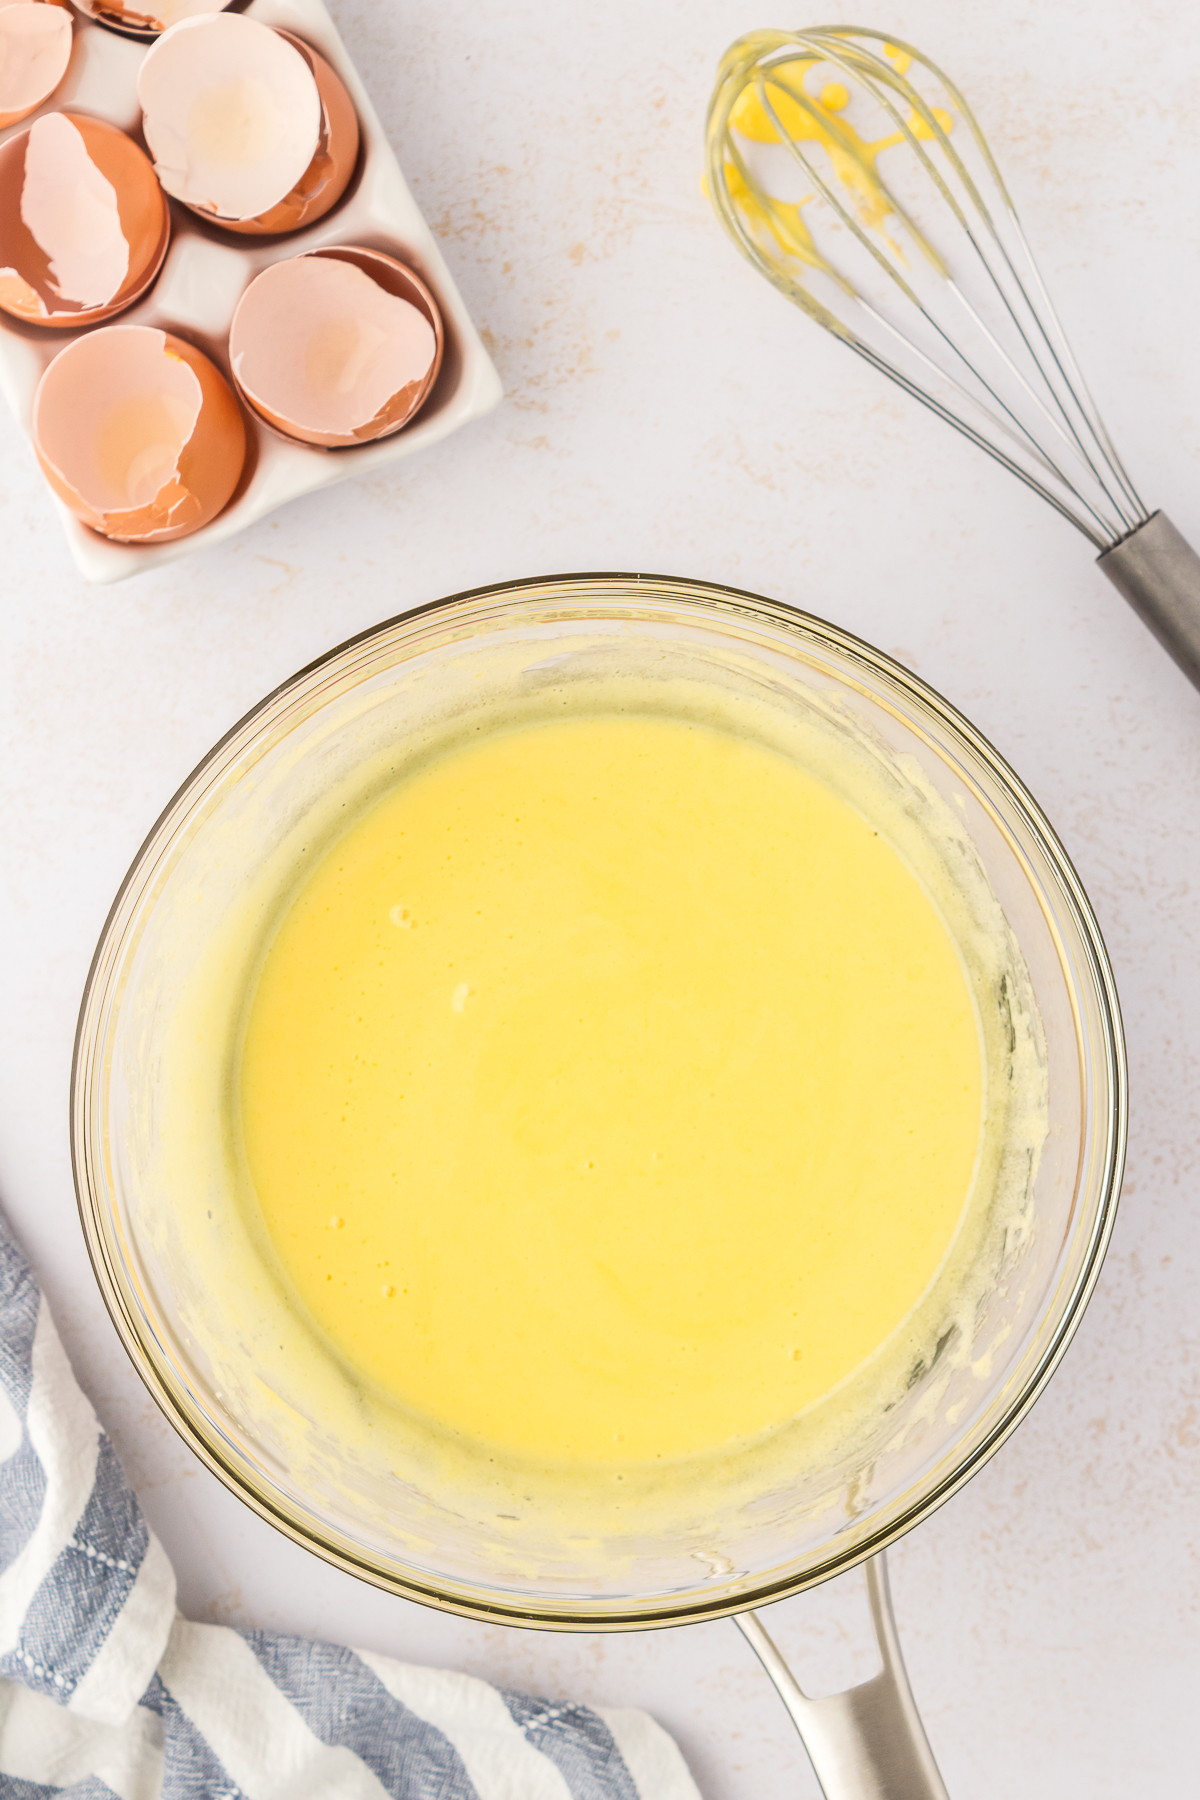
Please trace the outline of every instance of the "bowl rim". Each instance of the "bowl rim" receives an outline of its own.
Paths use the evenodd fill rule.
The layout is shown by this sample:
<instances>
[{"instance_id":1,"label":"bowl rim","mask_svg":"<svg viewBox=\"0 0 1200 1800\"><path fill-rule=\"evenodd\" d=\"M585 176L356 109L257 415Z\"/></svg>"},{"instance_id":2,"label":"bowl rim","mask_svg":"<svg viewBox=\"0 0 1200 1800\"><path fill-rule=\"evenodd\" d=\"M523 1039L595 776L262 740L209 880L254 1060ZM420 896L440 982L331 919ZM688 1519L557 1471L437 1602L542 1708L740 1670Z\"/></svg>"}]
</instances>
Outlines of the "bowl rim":
<instances>
[{"instance_id":1,"label":"bowl rim","mask_svg":"<svg viewBox=\"0 0 1200 1800\"><path fill-rule=\"evenodd\" d=\"M961 1489L999 1449L1028 1413L1059 1366L1094 1290L1115 1223L1128 1137L1128 1068L1116 982L1098 921L1071 859L1038 802L990 740L930 684L863 639L804 609L719 582L643 572L582 571L482 584L403 610L341 641L277 684L224 732L175 790L140 844L108 910L84 984L73 1046L69 1106L71 1165L81 1226L97 1286L121 1343L152 1398L187 1445L233 1494L297 1545L376 1587L441 1611L485 1622L577 1633L664 1628L734 1615L781 1600L847 1571L895 1542ZM1077 927L1096 996L1101 1027L1103 1081L1092 1084L1110 1098L1096 1177L1099 1197L1072 1287L1056 1327L1020 1391L986 1434L958 1461L953 1446L946 1453L949 1471L875 1529L809 1569L751 1583L744 1591L676 1602L667 1597L621 1612L470 1597L458 1580L440 1585L412 1570L398 1576L342 1546L314 1520L304 1526L195 1424L184 1398L149 1354L119 1280L119 1268L100 1224L101 1200L91 1181L86 1127L92 1078L93 1012L121 938L117 927L128 895L144 881L156 840L184 799L232 742L317 673L372 639L476 600L512 604L559 588L576 590L624 587L623 602L636 605L637 590L675 602L698 598L733 616L746 614L824 645L938 716L986 766L1053 867Z\"/></svg>"}]
</instances>

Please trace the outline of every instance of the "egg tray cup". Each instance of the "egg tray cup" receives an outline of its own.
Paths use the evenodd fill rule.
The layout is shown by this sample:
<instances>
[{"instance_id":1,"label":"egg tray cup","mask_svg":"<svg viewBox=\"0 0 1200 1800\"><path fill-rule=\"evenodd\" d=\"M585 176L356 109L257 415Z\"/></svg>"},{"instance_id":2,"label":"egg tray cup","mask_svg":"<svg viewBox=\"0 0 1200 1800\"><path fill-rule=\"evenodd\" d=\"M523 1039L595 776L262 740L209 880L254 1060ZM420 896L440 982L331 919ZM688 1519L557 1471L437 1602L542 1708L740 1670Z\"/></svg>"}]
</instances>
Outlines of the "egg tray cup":
<instances>
[{"instance_id":1,"label":"egg tray cup","mask_svg":"<svg viewBox=\"0 0 1200 1800\"><path fill-rule=\"evenodd\" d=\"M173 333L207 353L233 386L228 353L229 325L241 294L261 269L309 250L346 245L383 251L410 267L430 288L443 318L444 354L435 386L413 421L391 436L358 446L325 450L287 440L243 407L247 438L245 466L232 498L216 519L187 536L156 545L112 542L84 525L46 488L61 518L75 562L88 582L109 583L224 540L291 500L354 477L368 475L441 439L499 403L502 386L437 245L411 194L365 89L321 0L252 0L243 12L261 23L295 33L328 61L344 83L358 115L361 142L356 170L340 202L312 226L280 237L256 238L228 234L171 199L171 241L161 272L146 297L105 324L154 326ZM34 114L0 134L0 144L45 113L71 109L105 119L144 145L135 79L149 42L127 37L76 14L74 47L66 75L52 97ZM44 369L81 332L32 326L0 312L0 387L29 439L34 395Z\"/></svg>"}]
</instances>

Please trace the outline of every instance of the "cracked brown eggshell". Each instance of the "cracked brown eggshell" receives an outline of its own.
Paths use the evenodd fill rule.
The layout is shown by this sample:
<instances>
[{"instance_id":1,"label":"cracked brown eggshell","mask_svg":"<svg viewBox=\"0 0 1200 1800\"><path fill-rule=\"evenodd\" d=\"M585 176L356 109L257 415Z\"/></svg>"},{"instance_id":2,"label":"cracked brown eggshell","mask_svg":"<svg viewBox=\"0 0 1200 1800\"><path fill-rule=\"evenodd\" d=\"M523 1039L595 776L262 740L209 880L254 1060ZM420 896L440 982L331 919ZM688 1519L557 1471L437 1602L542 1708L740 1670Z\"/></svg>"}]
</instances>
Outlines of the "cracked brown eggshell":
<instances>
[{"instance_id":1,"label":"cracked brown eggshell","mask_svg":"<svg viewBox=\"0 0 1200 1800\"><path fill-rule=\"evenodd\" d=\"M409 268L384 252L355 246L326 247L271 265L258 275L242 295L232 321L229 342L231 366L238 391L254 412L283 436L321 448L340 448L373 441L398 431L415 416L433 389L443 357L444 331L440 312L428 288Z\"/></svg>"},{"instance_id":2,"label":"cracked brown eggshell","mask_svg":"<svg viewBox=\"0 0 1200 1800\"><path fill-rule=\"evenodd\" d=\"M169 208L147 157L127 135L106 122L76 112L48 112L0 147L0 309L35 325L69 329L106 320L138 300L152 284L166 255L170 232Z\"/></svg>"},{"instance_id":3,"label":"cracked brown eggshell","mask_svg":"<svg viewBox=\"0 0 1200 1800\"><path fill-rule=\"evenodd\" d=\"M289 233L316 222L339 201L355 171L360 138L357 116L343 83L324 58L298 37L239 14L222 13L185 20L162 35L146 55L137 78L144 132L163 188L202 217L232 233L258 235ZM240 155L230 155L230 143L238 144Z\"/></svg>"},{"instance_id":4,"label":"cracked brown eggshell","mask_svg":"<svg viewBox=\"0 0 1200 1800\"><path fill-rule=\"evenodd\" d=\"M154 38L187 16L221 12L231 0L146 0L142 5L125 4L125 0L73 0L79 11L89 17L129 35L146 38Z\"/></svg>"},{"instance_id":5,"label":"cracked brown eggshell","mask_svg":"<svg viewBox=\"0 0 1200 1800\"><path fill-rule=\"evenodd\" d=\"M0 5L0 131L20 121L51 96L65 75L72 51L73 30L70 12L59 0L18 0L17 4Z\"/></svg>"},{"instance_id":6,"label":"cracked brown eggshell","mask_svg":"<svg viewBox=\"0 0 1200 1800\"><path fill-rule=\"evenodd\" d=\"M32 434L38 460L55 493L77 517L98 533L121 542L161 543L194 532L219 514L237 488L245 457L245 427L238 404L227 382L209 358L187 342L152 326L114 326L83 335L64 348L44 372L33 401Z\"/></svg>"}]
</instances>

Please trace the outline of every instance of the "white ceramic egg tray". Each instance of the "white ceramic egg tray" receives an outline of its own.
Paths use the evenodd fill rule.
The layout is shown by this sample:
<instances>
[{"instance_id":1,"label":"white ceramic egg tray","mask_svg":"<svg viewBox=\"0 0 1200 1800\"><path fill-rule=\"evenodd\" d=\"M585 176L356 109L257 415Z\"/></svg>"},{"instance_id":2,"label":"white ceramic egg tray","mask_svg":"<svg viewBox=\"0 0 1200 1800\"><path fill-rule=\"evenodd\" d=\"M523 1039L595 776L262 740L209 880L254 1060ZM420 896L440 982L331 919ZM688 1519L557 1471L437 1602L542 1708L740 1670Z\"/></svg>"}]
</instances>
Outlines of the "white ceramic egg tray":
<instances>
[{"instance_id":1,"label":"white ceramic egg tray","mask_svg":"<svg viewBox=\"0 0 1200 1800\"><path fill-rule=\"evenodd\" d=\"M229 376L228 331L236 303L252 278L269 264L322 245L357 244L391 252L423 277L440 305L445 331L444 361L432 394L410 426L379 442L331 451L309 448L280 438L247 414L247 460L236 494L217 518L191 535L159 545L117 544L88 529L46 488L47 501L60 513L77 566L90 582L111 582L224 540L276 508L302 495L378 469L439 440L495 407L502 395L501 383L408 186L357 73L321 0L254 0L242 10L263 23L291 30L323 55L342 79L357 110L361 133L359 165L346 193L334 209L309 229L265 241L223 233L172 200L172 239L161 274L145 299L109 324L146 324L174 332L198 346ZM75 13L75 43L66 77L40 111L0 134L0 142L26 129L39 114L71 107L107 120L142 143L135 79L148 45L116 34ZM0 312L0 384L20 425L29 436L33 397L44 368L79 333L28 326Z\"/></svg>"}]
</instances>

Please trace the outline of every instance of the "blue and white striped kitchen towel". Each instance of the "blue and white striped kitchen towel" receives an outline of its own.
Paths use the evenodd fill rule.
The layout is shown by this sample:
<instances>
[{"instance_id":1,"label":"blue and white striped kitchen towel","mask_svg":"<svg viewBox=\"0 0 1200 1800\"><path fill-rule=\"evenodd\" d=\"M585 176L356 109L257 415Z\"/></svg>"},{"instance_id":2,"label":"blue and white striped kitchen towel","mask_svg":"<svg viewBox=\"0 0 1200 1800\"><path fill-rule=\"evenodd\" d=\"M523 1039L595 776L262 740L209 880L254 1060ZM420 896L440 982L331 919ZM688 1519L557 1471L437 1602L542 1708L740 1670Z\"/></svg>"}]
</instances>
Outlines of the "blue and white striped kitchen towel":
<instances>
[{"instance_id":1,"label":"blue and white striped kitchen towel","mask_svg":"<svg viewBox=\"0 0 1200 1800\"><path fill-rule=\"evenodd\" d=\"M4 1800L160 1800L507 1800L699 1800L675 1742L645 1714L536 1700L460 1674L437 1671L306 1639L187 1623L175 1613L175 1577L71 1368L26 1260L0 1218L0 1797Z\"/></svg>"}]
</instances>

